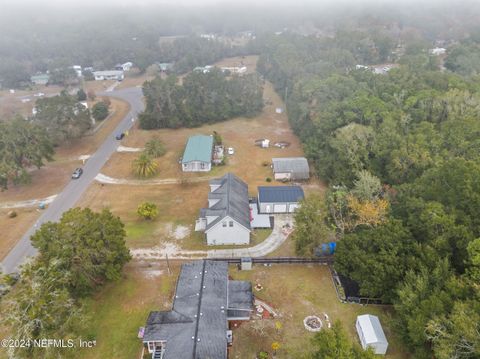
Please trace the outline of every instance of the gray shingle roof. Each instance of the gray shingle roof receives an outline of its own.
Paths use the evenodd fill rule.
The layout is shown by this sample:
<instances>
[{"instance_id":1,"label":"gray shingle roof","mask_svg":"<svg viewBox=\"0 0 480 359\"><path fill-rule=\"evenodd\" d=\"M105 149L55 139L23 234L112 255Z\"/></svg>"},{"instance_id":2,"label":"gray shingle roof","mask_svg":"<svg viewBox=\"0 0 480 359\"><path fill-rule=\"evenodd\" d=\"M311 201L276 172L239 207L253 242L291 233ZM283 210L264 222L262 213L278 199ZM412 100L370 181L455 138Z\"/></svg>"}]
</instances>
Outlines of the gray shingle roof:
<instances>
[{"instance_id":1,"label":"gray shingle roof","mask_svg":"<svg viewBox=\"0 0 480 359\"><path fill-rule=\"evenodd\" d=\"M228 283L228 309L235 309L252 310L253 297L252 290L252 286L250 282L242 281L238 281L230 280Z\"/></svg>"},{"instance_id":2,"label":"gray shingle roof","mask_svg":"<svg viewBox=\"0 0 480 359\"><path fill-rule=\"evenodd\" d=\"M250 211L248 195L248 185L232 173L229 173L218 179L210 180L210 185L218 185L219 187L212 192L209 193L208 198L211 199L218 199L219 201L209 208L208 208L200 213L206 216L220 216L206 227L206 232L227 216L230 217L246 228L250 230Z\"/></svg>"},{"instance_id":3,"label":"gray shingle roof","mask_svg":"<svg viewBox=\"0 0 480 359\"><path fill-rule=\"evenodd\" d=\"M264 203L294 203L299 201L304 198L304 193L303 189L299 186L259 186L258 189L259 202Z\"/></svg>"},{"instance_id":4,"label":"gray shingle roof","mask_svg":"<svg viewBox=\"0 0 480 359\"><path fill-rule=\"evenodd\" d=\"M178 280L174 299L173 310L168 312L151 312L147 320L143 341L166 341L164 359L227 359L227 343L226 332L228 328L227 321L227 289L229 283L228 278L228 264L225 262L204 260L182 265L181 273ZM250 292L242 295L246 298L252 295L250 283L236 281L237 293L243 288Z\"/></svg>"},{"instance_id":5,"label":"gray shingle roof","mask_svg":"<svg viewBox=\"0 0 480 359\"><path fill-rule=\"evenodd\" d=\"M285 158L272 158L273 168L274 173L292 173L305 174L309 174L309 166L306 158L302 157L289 157Z\"/></svg>"}]
</instances>

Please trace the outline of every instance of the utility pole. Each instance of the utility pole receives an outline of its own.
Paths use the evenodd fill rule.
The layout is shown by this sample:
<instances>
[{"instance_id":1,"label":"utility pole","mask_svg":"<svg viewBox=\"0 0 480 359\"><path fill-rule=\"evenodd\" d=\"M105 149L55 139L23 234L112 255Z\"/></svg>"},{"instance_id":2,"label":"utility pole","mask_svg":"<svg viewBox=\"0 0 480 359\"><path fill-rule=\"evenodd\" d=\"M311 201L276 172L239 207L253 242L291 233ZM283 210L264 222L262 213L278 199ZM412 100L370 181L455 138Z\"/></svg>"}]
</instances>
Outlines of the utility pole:
<instances>
[{"instance_id":1,"label":"utility pole","mask_svg":"<svg viewBox=\"0 0 480 359\"><path fill-rule=\"evenodd\" d=\"M285 91L284 101L285 103L285 110L287 110L287 104L288 90L288 86L286 86Z\"/></svg>"}]
</instances>

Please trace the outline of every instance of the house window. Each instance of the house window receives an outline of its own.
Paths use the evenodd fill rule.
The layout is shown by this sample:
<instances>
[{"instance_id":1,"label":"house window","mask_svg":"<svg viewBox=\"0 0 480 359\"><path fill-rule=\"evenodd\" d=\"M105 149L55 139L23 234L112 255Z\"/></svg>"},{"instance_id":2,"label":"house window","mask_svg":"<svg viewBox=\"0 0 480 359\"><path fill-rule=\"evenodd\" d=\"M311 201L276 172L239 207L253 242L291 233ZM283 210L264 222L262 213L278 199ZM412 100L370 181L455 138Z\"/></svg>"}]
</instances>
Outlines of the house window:
<instances>
[{"instance_id":1,"label":"house window","mask_svg":"<svg viewBox=\"0 0 480 359\"><path fill-rule=\"evenodd\" d=\"M229 227L233 227L233 221L229 221Z\"/></svg>"},{"instance_id":2,"label":"house window","mask_svg":"<svg viewBox=\"0 0 480 359\"><path fill-rule=\"evenodd\" d=\"M223 223L222 221L222 226L225 227L227 227L227 224L225 220Z\"/></svg>"}]
</instances>

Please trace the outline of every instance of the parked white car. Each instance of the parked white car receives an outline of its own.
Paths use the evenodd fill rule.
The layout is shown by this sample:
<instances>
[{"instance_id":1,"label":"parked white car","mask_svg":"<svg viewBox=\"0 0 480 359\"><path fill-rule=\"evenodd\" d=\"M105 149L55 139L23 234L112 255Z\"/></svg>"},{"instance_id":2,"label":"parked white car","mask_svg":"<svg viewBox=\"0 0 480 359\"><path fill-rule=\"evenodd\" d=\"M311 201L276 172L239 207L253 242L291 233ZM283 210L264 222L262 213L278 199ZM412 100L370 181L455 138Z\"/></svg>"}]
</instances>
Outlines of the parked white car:
<instances>
[{"instance_id":1,"label":"parked white car","mask_svg":"<svg viewBox=\"0 0 480 359\"><path fill-rule=\"evenodd\" d=\"M229 147L227 151L229 155L233 155L234 153L234 148L233 147Z\"/></svg>"},{"instance_id":2,"label":"parked white car","mask_svg":"<svg viewBox=\"0 0 480 359\"><path fill-rule=\"evenodd\" d=\"M34 97L43 97L45 94L43 92L39 92L39 93L34 94Z\"/></svg>"}]
</instances>

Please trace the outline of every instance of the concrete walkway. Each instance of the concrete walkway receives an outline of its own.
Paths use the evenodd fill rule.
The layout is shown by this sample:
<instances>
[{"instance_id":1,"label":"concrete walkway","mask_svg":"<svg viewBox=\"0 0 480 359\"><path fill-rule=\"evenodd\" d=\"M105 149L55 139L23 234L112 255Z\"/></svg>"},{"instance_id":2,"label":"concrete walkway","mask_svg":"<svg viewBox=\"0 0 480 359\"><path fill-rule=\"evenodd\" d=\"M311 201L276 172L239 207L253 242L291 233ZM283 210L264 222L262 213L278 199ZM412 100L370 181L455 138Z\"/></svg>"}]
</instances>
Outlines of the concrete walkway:
<instances>
[{"instance_id":1,"label":"concrete walkway","mask_svg":"<svg viewBox=\"0 0 480 359\"><path fill-rule=\"evenodd\" d=\"M57 194L50 196L43 199L37 199L21 201L13 202L8 202L0 203L0 209L8 209L23 208L34 207L39 205L40 203L49 204L54 201L54 200L57 196Z\"/></svg>"},{"instance_id":2,"label":"concrete walkway","mask_svg":"<svg viewBox=\"0 0 480 359\"><path fill-rule=\"evenodd\" d=\"M276 215L272 232L264 241L255 246L247 248L224 249L201 251L183 250L173 243L167 243L153 248L137 249L131 249L130 251L133 257L137 259L152 260L160 260L165 259L167 255L171 259L190 259L215 258L250 257L263 257L274 251L282 245L287 239L292 230L293 218L291 215Z\"/></svg>"},{"instance_id":3,"label":"concrete walkway","mask_svg":"<svg viewBox=\"0 0 480 359\"><path fill-rule=\"evenodd\" d=\"M262 257L272 252L282 245L286 240L291 232L291 230L293 223L293 217L290 215L275 215L274 226L271 234L262 242L253 247L245 248L230 249L208 250L207 255L208 258L246 257ZM290 228L287 228L287 223Z\"/></svg>"},{"instance_id":4,"label":"concrete walkway","mask_svg":"<svg viewBox=\"0 0 480 359\"><path fill-rule=\"evenodd\" d=\"M182 183L183 179L176 178L158 179L146 179L142 180L113 178L103 174L99 173L95 178L97 182L105 184L128 185L136 185L141 186L148 185L177 184ZM187 183L194 183L207 181L215 177L193 177L186 179Z\"/></svg>"}]
</instances>

